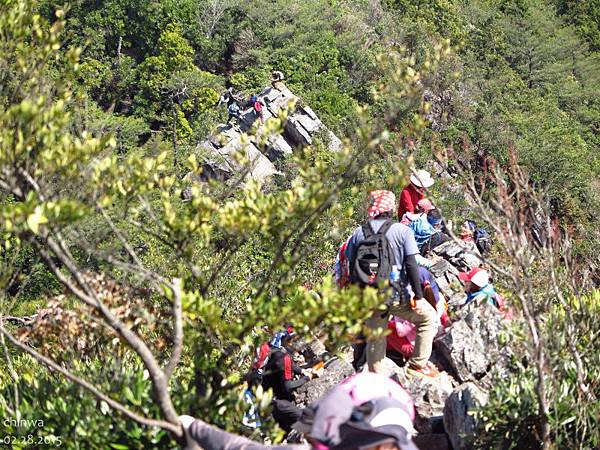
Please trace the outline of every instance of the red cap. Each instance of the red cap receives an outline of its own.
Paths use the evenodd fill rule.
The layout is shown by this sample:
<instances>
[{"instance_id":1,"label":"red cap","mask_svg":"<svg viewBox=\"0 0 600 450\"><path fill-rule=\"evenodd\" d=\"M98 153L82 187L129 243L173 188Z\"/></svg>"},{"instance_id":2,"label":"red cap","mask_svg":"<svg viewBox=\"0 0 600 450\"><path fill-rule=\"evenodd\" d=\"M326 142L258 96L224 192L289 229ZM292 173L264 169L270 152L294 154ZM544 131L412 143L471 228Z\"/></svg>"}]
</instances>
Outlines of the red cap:
<instances>
[{"instance_id":1,"label":"red cap","mask_svg":"<svg viewBox=\"0 0 600 450\"><path fill-rule=\"evenodd\" d=\"M471 271L467 272L459 272L458 277L463 282L469 281L478 286L479 287L483 287L489 284L489 275L487 271L481 268L475 267Z\"/></svg>"}]
</instances>

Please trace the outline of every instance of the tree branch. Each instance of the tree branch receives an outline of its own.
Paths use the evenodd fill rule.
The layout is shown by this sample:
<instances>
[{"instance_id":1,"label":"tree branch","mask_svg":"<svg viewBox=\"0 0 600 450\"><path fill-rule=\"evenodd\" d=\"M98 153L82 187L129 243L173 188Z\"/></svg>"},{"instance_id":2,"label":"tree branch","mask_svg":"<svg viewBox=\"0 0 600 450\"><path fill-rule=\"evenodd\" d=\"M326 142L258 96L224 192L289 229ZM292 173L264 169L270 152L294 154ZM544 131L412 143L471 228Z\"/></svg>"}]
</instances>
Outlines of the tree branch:
<instances>
[{"instance_id":1,"label":"tree branch","mask_svg":"<svg viewBox=\"0 0 600 450\"><path fill-rule=\"evenodd\" d=\"M0 332L11 344L33 357L35 360L51 369L55 370L71 381L90 392L99 399L106 402L109 406L125 415L129 418L143 425L162 428L170 432L177 437L181 437L182 435L180 426L161 420L152 419L144 417L132 411L117 401L109 397L90 383L75 375L49 358L41 354L32 348L24 344L15 338L0 324Z\"/></svg>"}]
</instances>

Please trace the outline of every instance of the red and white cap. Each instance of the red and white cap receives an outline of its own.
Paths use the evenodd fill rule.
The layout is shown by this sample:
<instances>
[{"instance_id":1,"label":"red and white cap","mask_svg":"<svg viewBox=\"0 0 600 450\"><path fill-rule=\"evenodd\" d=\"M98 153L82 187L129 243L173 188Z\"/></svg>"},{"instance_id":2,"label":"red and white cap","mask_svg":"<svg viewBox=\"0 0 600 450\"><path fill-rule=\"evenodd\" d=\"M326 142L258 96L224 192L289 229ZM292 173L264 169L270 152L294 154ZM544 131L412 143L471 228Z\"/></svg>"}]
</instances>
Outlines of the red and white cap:
<instances>
[{"instance_id":1,"label":"red and white cap","mask_svg":"<svg viewBox=\"0 0 600 450\"><path fill-rule=\"evenodd\" d=\"M479 287L483 287L489 284L489 275L487 271L480 268L476 267L471 270L467 272L459 272L458 277L463 282L469 281Z\"/></svg>"}]
</instances>

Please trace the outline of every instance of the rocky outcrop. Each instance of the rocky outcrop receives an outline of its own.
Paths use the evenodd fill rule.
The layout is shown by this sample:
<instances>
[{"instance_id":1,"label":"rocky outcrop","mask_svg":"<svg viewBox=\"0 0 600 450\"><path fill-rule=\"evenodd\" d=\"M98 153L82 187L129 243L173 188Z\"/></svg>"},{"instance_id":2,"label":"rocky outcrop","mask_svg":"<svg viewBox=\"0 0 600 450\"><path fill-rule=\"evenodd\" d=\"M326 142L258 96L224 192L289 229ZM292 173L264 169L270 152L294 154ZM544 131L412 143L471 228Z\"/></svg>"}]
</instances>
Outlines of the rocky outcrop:
<instances>
[{"instance_id":1,"label":"rocky outcrop","mask_svg":"<svg viewBox=\"0 0 600 450\"><path fill-rule=\"evenodd\" d=\"M297 404L301 406L306 406L324 395L330 389L355 372L352 366L342 358L336 358L327 362L322 375L306 383L295 391L295 395Z\"/></svg>"},{"instance_id":2,"label":"rocky outcrop","mask_svg":"<svg viewBox=\"0 0 600 450\"><path fill-rule=\"evenodd\" d=\"M473 449L472 440L478 429L478 425L477 420L473 413L487 403L488 399L488 394L473 383L469 382L458 387L448 398L445 405L443 416L444 427L448 435L454 450L469 450Z\"/></svg>"},{"instance_id":3,"label":"rocky outcrop","mask_svg":"<svg viewBox=\"0 0 600 450\"><path fill-rule=\"evenodd\" d=\"M299 98L280 82L276 87L267 87L257 97L265 106L263 110L263 121L281 116L282 111L288 110L288 116L284 124L284 133L280 135L272 135L263 140L250 135L244 143L243 133L249 132L255 125L258 129L256 134L259 138L263 130L262 123L253 108L248 105L242 105L239 119L236 124L219 125L217 133L197 146L197 152L203 163L203 170L200 177L194 177L189 173L187 179L191 182L199 182L211 179L226 182L253 179L262 182L278 172L273 164L276 160L287 157L292 154L294 148L311 145L319 135L331 151L338 151L343 147L340 139L326 127L311 108L305 105L300 106ZM239 162L240 154L249 161L243 164Z\"/></svg>"},{"instance_id":4,"label":"rocky outcrop","mask_svg":"<svg viewBox=\"0 0 600 450\"><path fill-rule=\"evenodd\" d=\"M493 306L486 302L480 305L473 303L462 308L458 312L458 318L444 335L437 339L434 343L437 354L445 359L454 372L459 382L475 381L482 380L492 368L498 370L507 365L510 352L508 348L500 345L497 339L504 328L503 315Z\"/></svg>"},{"instance_id":5,"label":"rocky outcrop","mask_svg":"<svg viewBox=\"0 0 600 450\"><path fill-rule=\"evenodd\" d=\"M253 179L262 182L278 172L270 160L262 154L252 142L245 142L239 133L231 133L229 129L227 133L222 133L220 141L215 140L203 142L199 147L199 152L204 162L200 180L215 179L224 182L241 179L242 180Z\"/></svg>"},{"instance_id":6,"label":"rocky outcrop","mask_svg":"<svg viewBox=\"0 0 600 450\"><path fill-rule=\"evenodd\" d=\"M442 257L450 263L451 263L453 267L462 271L468 271L475 267L479 267L481 263L481 256L475 244L465 242L458 243L454 241L449 241L434 248L433 252L437 255Z\"/></svg>"}]
</instances>

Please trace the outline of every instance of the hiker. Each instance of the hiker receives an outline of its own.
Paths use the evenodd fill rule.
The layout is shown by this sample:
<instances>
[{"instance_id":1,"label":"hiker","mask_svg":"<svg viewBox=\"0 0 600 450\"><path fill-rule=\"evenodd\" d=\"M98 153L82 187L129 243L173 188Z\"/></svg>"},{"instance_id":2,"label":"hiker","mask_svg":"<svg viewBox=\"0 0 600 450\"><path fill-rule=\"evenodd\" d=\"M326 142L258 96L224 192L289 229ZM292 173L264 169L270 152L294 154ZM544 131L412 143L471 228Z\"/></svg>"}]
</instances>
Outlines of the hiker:
<instances>
[{"instance_id":1,"label":"hiker","mask_svg":"<svg viewBox=\"0 0 600 450\"><path fill-rule=\"evenodd\" d=\"M253 104L253 108L256 115L259 119L261 123L264 123L264 111L263 113L264 105L258 97Z\"/></svg>"},{"instance_id":2,"label":"hiker","mask_svg":"<svg viewBox=\"0 0 600 450\"><path fill-rule=\"evenodd\" d=\"M416 170L410 177L410 183L402 191L400 197L398 209L398 216L399 220L402 220L403 215L407 212L415 213L417 203L424 198L425 190L434 184L434 180L426 170Z\"/></svg>"},{"instance_id":3,"label":"hiker","mask_svg":"<svg viewBox=\"0 0 600 450\"><path fill-rule=\"evenodd\" d=\"M385 328L390 314L409 320L417 326L417 333L414 351L409 361L409 369L413 374L423 376L435 376L439 374L433 365L428 363L432 350L432 342L437 330L437 320L436 311L423 297L415 255L419 253L413 234L405 225L392 222L392 216L395 209L395 195L390 191L378 190L370 193L370 205L368 209L368 222L355 230L347 245L345 254L349 262L351 282L362 287L378 284L387 283L391 276L399 278L394 280L393 297L387 301L389 308L384 314L377 310L367 322L367 326L373 330ZM381 370L380 365L385 356L386 338L382 336L367 343L367 362L369 370L377 372Z\"/></svg>"},{"instance_id":4,"label":"hiker","mask_svg":"<svg viewBox=\"0 0 600 450\"><path fill-rule=\"evenodd\" d=\"M350 284L350 278L348 261L345 254L346 248L350 239L350 236L339 248L336 258L335 267L335 275L336 283L340 289L346 287Z\"/></svg>"},{"instance_id":5,"label":"hiker","mask_svg":"<svg viewBox=\"0 0 600 450\"><path fill-rule=\"evenodd\" d=\"M205 450L312 450L418 450L411 437L414 432L413 422L415 417L414 404L408 393L398 384L385 376L369 373L353 375L334 388L324 396L305 408L300 419L293 427L305 434L308 444L290 444L271 446L262 444L241 436L226 432L188 415L179 416L179 420L187 437L192 439Z\"/></svg>"},{"instance_id":6,"label":"hiker","mask_svg":"<svg viewBox=\"0 0 600 450\"><path fill-rule=\"evenodd\" d=\"M466 220L461 226L459 232L459 236L462 241L467 242L475 242L475 231L477 227L476 223L471 220Z\"/></svg>"},{"instance_id":7,"label":"hiker","mask_svg":"<svg viewBox=\"0 0 600 450\"><path fill-rule=\"evenodd\" d=\"M235 118L236 120L240 120L240 109L238 104L235 101L230 103L229 104L227 108L228 113L228 117L227 124L229 124L232 118Z\"/></svg>"},{"instance_id":8,"label":"hiker","mask_svg":"<svg viewBox=\"0 0 600 450\"><path fill-rule=\"evenodd\" d=\"M303 433L318 449L320 444L332 449L345 449L372 448L367 445L372 431L368 424L382 426L385 421L388 426L393 425L402 438L400 442L396 442L396 446L401 443L407 445L411 444L410 435L416 433L413 426L415 415L414 401L395 379L371 372L362 372L347 378L324 395L304 409L300 420L294 425L294 429ZM396 448L412 448L401 446ZM377 420L372 419L378 416ZM387 421L383 416L387 416Z\"/></svg>"},{"instance_id":9,"label":"hiker","mask_svg":"<svg viewBox=\"0 0 600 450\"><path fill-rule=\"evenodd\" d=\"M477 267L467 272L459 272L458 277L464 284L465 291L467 294L465 301L465 305L472 302L481 303L486 301L495 306L499 307L496 297L497 295L493 286L490 282L489 273L481 268Z\"/></svg>"},{"instance_id":10,"label":"hiker","mask_svg":"<svg viewBox=\"0 0 600 450\"><path fill-rule=\"evenodd\" d=\"M280 71L276 70L271 72L271 83L273 87L274 88L280 90L285 87L283 83L284 77L283 73Z\"/></svg>"},{"instance_id":11,"label":"hiker","mask_svg":"<svg viewBox=\"0 0 600 450\"><path fill-rule=\"evenodd\" d=\"M428 240L423 245L421 248L421 255L425 256L438 246L453 239L443 231L443 218L440 210L436 208L431 210L427 214L427 220L431 226L433 231Z\"/></svg>"},{"instance_id":12,"label":"hiker","mask_svg":"<svg viewBox=\"0 0 600 450\"><path fill-rule=\"evenodd\" d=\"M273 416L282 429L289 432L293 423L300 417L301 411L294 403L294 390L306 383L310 378L307 373L294 363L292 356L295 352L293 341L296 336L292 328L283 331L277 332L269 343L271 350L263 367L262 382L262 388L273 390ZM300 379L294 380L294 375L302 375Z\"/></svg>"},{"instance_id":13,"label":"hiker","mask_svg":"<svg viewBox=\"0 0 600 450\"><path fill-rule=\"evenodd\" d=\"M250 107L254 107L254 105L258 100L258 96L254 93L253 92L249 98L248 103L248 104Z\"/></svg>"},{"instance_id":14,"label":"hiker","mask_svg":"<svg viewBox=\"0 0 600 450\"><path fill-rule=\"evenodd\" d=\"M391 331L386 340L387 350L396 351L406 358L410 358L413 351L416 337L416 328L414 324L407 320L395 316L388 321L387 328ZM423 267L419 267L419 279L423 289L424 297L432 306L436 311L439 322L437 334L439 334L451 323L447 313L446 304L445 299L441 293L438 285L433 276L428 270Z\"/></svg>"}]
</instances>

